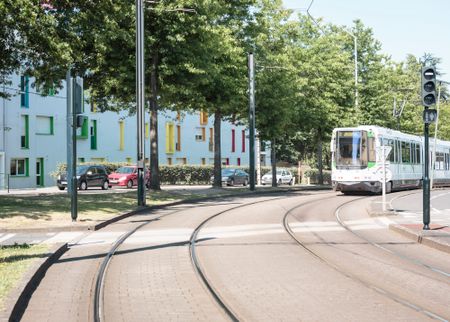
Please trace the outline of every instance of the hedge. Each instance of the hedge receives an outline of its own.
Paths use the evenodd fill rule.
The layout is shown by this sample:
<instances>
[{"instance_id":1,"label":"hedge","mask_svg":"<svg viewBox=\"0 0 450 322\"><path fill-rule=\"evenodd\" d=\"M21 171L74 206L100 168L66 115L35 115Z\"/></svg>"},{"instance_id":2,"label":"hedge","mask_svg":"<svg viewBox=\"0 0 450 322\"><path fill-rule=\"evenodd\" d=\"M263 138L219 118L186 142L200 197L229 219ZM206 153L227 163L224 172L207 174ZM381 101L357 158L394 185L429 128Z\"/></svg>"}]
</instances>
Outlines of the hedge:
<instances>
[{"instance_id":1,"label":"hedge","mask_svg":"<svg viewBox=\"0 0 450 322\"><path fill-rule=\"evenodd\" d=\"M189 185L200 184L211 184L210 180L213 175L213 166L207 165L202 166L200 165L162 165L159 167L161 184L185 184ZM112 173L120 167L122 166L131 165L126 163L120 162L86 162L78 165L103 165L106 169L108 173ZM60 173L65 172L67 167L65 163L60 163L51 175L56 178ZM295 182L298 183L299 179L297 173L297 168L288 168L295 178ZM249 166L227 167L226 166L222 168L236 168L241 169L249 173ZM271 171L271 167L261 167L261 176Z\"/></svg>"}]
</instances>

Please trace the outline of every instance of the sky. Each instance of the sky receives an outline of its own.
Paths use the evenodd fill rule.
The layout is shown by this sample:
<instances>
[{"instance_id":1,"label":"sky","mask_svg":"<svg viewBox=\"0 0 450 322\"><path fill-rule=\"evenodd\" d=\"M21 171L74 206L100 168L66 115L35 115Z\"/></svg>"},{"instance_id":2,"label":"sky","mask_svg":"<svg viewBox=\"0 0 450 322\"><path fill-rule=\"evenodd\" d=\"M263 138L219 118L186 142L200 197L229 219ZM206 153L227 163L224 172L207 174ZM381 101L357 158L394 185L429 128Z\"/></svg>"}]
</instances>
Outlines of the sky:
<instances>
[{"instance_id":1,"label":"sky","mask_svg":"<svg viewBox=\"0 0 450 322\"><path fill-rule=\"evenodd\" d=\"M315 18L321 18L326 22L341 25L352 26L354 19L360 19L366 27L372 28L375 38L381 42L383 52L389 55L396 61L403 61L409 53L420 58L426 52L442 59L442 63L438 68L442 74L439 78L446 81L450 81L450 41L449 37L450 27L450 1L444 0L314 0L309 12ZM283 0L284 6L290 8L307 9L312 0Z\"/></svg>"}]
</instances>

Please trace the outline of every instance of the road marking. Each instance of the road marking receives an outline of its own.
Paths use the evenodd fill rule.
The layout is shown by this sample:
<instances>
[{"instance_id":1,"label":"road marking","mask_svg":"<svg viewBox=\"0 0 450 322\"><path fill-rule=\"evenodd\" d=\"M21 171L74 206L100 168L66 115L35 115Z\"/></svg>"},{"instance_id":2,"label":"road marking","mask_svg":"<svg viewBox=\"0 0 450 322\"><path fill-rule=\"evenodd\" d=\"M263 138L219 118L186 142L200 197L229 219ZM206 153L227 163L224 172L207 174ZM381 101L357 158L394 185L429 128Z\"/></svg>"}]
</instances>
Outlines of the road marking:
<instances>
[{"instance_id":1,"label":"road marking","mask_svg":"<svg viewBox=\"0 0 450 322\"><path fill-rule=\"evenodd\" d=\"M0 243L5 241L15 236L17 234L11 233L10 234L6 234L6 235L0 238Z\"/></svg>"}]
</instances>

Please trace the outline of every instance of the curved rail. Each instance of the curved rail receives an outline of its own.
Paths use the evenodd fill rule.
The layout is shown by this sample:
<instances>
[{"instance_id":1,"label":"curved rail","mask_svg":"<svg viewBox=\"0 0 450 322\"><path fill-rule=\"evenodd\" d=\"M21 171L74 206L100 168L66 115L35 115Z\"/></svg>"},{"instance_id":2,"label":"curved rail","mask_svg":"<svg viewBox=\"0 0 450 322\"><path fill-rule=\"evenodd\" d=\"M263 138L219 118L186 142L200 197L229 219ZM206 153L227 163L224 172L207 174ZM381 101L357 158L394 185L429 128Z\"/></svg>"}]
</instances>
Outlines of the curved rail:
<instances>
[{"instance_id":1,"label":"curved rail","mask_svg":"<svg viewBox=\"0 0 450 322\"><path fill-rule=\"evenodd\" d=\"M161 215L144 222L125 233L115 242L101 264L97 276L95 286L93 304L93 316L94 322L101 322L103 318L102 302L104 285L104 281L108 266L113 256L117 250L124 241L141 228L158 219L186 210L185 208ZM273 198L262 200L233 207L215 214L200 224L197 228L197 233L194 232L191 236L190 241L190 255L196 271L218 304L222 307L230 318L234 321L238 321L232 312L226 307L224 303L208 282L200 267L196 257L195 248L196 237L198 232L205 223L211 219L234 209L251 205L257 203L272 201L284 197L280 197L276 198ZM194 208L197 206L193 206L189 208ZM228 314L227 310L231 313L232 314ZM287 193L291 194L294 192L289 192Z\"/></svg>"},{"instance_id":2,"label":"curved rail","mask_svg":"<svg viewBox=\"0 0 450 322\"><path fill-rule=\"evenodd\" d=\"M335 214L336 219L340 226L352 234L361 239L365 241L373 246L382 250L398 257L404 260L414 264L425 268L442 275L446 277L450 277L450 273L446 272L417 260L402 254L398 252L385 247L377 243L370 240L358 233L353 230L347 225L344 222L341 218L340 213L341 209L348 205L348 202L340 206L336 209Z\"/></svg>"},{"instance_id":3,"label":"curved rail","mask_svg":"<svg viewBox=\"0 0 450 322\"><path fill-rule=\"evenodd\" d=\"M428 317L442 321L447 321L447 319L414 304L398 296L393 293L367 282L351 273L347 272L336 265L322 256L306 245L298 238L289 225L288 218L294 210L296 210L304 205L300 204L292 208L287 211L283 218L283 225L286 231L296 243L317 259L335 270L341 274L382 295L404 306L423 314ZM346 202L338 207L337 209L356 201L360 199L360 198ZM327 243L331 246L333 244Z\"/></svg>"}]
</instances>

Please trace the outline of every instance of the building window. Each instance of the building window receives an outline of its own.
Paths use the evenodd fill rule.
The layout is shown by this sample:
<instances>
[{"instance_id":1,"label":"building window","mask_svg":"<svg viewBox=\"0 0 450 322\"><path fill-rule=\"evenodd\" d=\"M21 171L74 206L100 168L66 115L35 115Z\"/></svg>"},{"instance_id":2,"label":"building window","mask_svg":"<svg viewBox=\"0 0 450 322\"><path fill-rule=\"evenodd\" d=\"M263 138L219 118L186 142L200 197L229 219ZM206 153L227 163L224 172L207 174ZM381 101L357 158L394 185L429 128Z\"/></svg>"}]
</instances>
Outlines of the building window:
<instances>
[{"instance_id":1,"label":"building window","mask_svg":"<svg viewBox=\"0 0 450 322\"><path fill-rule=\"evenodd\" d=\"M36 116L36 134L41 135L53 135L54 133L54 119L53 117L45 116Z\"/></svg>"},{"instance_id":2,"label":"building window","mask_svg":"<svg viewBox=\"0 0 450 322\"><path fill-rule=\"evenodd\" d=\"M145 139L148 139L149 137L150 128L149 130L149 124L147 121L145 124Z\"/></svg>"},{"instance_id":3,"label":"building window","mask_svg":"<svg viewBox=\"0 0 450 322\"><path fill-rule=\"evenodd\" d=\"M97 148L97 120L91 120L90 134L91 136L91 148L92 150L96 150Z\"/></svg>"},{"instance_id":4,"label":"building window","mask_svg":"<svg viewBox=\"0 0 450 322\"><path fill-rule=\"evenodd\" d=\"M179 125L176 126L177 130L177 138L176 147L176 151L181 151L181 126Z\"/></svg>"},{"instance_id":5,"label":"building window","mask_svg":"<svg viewBox=\"0 0 450 322\"><path fill-rule=\"evenodd\" d=\"M11 159L10 166L10 175L13 176L28 176L29 174L29 160L28 158L24 158L22 159Z\"/></svg>"},{"instance_id":6,"label":"building window","mask_svg":"<svg viewBox=\"0 0 450 322\"><path fill-rule=\"evenodd\" d=\"M124 121L119 121L119 150L123 151L124 149Z\"/></svg>"},{"instance_id":7,"label":"building window","mask_svg":"<svg viewBox=\"0 0 450 322\"><path fill-rule=\"evenodd\" d=\"M200 124L203 125L207 125L208 121L208 113L205 111L200 111Z\"/></svg>"},{"instance_id":8,"label":"building window","mask_svg":"<svg viewBox=\"0 0 450 322\"><path fill-rule=\"evenodd\" d=\"M206 158L201 158L201 165L206 165Z\"/></svg>"},{"instance_id":9,"label":"building window","mask_svg":"<svg viewBox=\"0 0 450 322\"><path fill-rule=\"evenodd\" d=\"M238 156L237 161L237 165L240 166L241 164L241 160Z\"/></svg>"},{"instance_id":10,"label":"building window","mask_svg":"<svg viewBox=\"0 0 450 322\"><path fill-rule=\"evenodd\" d=\"M91 158L91 162L100 163L102 163L106 161L106 158L98 157L94 158Z\"/></svg>"},{"instance_id":11,"label":"building window","mask_svg":"<svg viewBox=\"0 0 450 322\"><path fill-rule=\"evenodd\" d=\"M177 164L186 165L187 163L187 158L177 158L176 161L177 159Z\"/></svg>"},{"instance_id":12,"label":"building window","mask_svg":"<svg viewBox=\"0 0 450 322\"><path fill-rule=\"evenodd\" d=\"M29 108L29 77L27 76L21 76L21 80L20 84L21 90L21 107L25 108Z\"/></svg>"},{"instance_id":13,"label":"building window","mask_svg":"<svg viewBox=\"0 0 450 322\"><path fill-rule=\"evenodd\" d=\"M97 107L95 103L91 98L90 101L90 112L93 113L97 113Z\"/></svg>"},{"instance_id":14,"label":"building window","mask_svg":"<svg viewBox=\"0 0 450 322\"><path fill-rule=\"evenodd\" d=\"M26 149L30 148L29 147L29 116L27 115L22 115L21 118L21 138L20 140L21 148Z\"/></svg>"},{"instance_id":15,"label":"building window","mask_svg":"<svg viewBox=\"0 0 450 322\"><path fill-rule=\"evenodd\" d=\"M195 131L195 140L198 141L205 141L206 139L205 137L206 133L206 129L204 128L197 127Z\"/></svg>"},{"instance_id":16,"label":"building window","mask_svg":"<svg viewBox=\"0 0 450 322\"><path fill-rule=\"evenodd\" d=\"M212 152L214 151L214 130L213 128L209 128L210 135L209 142L209 151Z\"/></svg>"},{"instance_id":17,"label":"building window","mask_svg":"<svg viewBox=\"0 0 450 322\"><path fill-rule=\"evenodd\" d=\"M175 152L175 148L174 129L174 124L172 123L166 123L166 153L173 153Z\"/></svg>"},{"instance_id":18,"label":"building window","mask_svg":"<svg viewBox=\"0 0 450 322\"><path fill-rule=\"evenodd\" d=\"M245 130L242 130L242 152L246 152L246 139Z\"/></svg>"},{"instance_id":19,"label":"building window","mask_svg":"<svg viewBox=\"0 0 450 322\"><path fill-rule=\"evenodd\" d=\"M132 164L132 158L131 157L127 157L126 159L126 163L128 164Z\"/></svg>"},{"instance_id":20,"label":"building window","mask_svg":"<svg viewBox=\"0 0 450 322\"><path fill-rule=\"evenodd\" d=\"M167 163L168 165L172 165L173 163L172 162L172 158L170 157L167 158Z\"/></svg>"},{"instance_id":21,"label":"building window","mask_svg":"<svg viewBox=\"0 0 450 322\"><path fill-rule=\"evenodd\" d=\"M89 135L89 123L88 118L87 116L83 116L83 122L81 127L79 128L77 128L77 139L88 139Z\"/></svg>"},{"instance_id":22,"label":"building window","mask_svg":"<svg viewBox=\"0 0 450 322\"><path fill-rule=\"evenodd\" d=\"M83 157L79 157L78 159L78 163L85 163L85 158Z\"/></svg>"},{"instance_id":23,"label":"building window","mask_svg":"<svg viewBox=\"0 0 450 322\"><path fill-rule=\"evenodd\" d=\"M223 158L222 161L222 165L227 166L229 165L229 158Z\"/></svg>"},{"instance_id":24,"label":"building window","mask_svg":"<svg viewBox=\"0 0 450 322\"><path fill-rule=\"evenodd\" d=\"M235 152L235 129L232 129L231 132L231 152Z\"/></svg>"}]
</instances>

